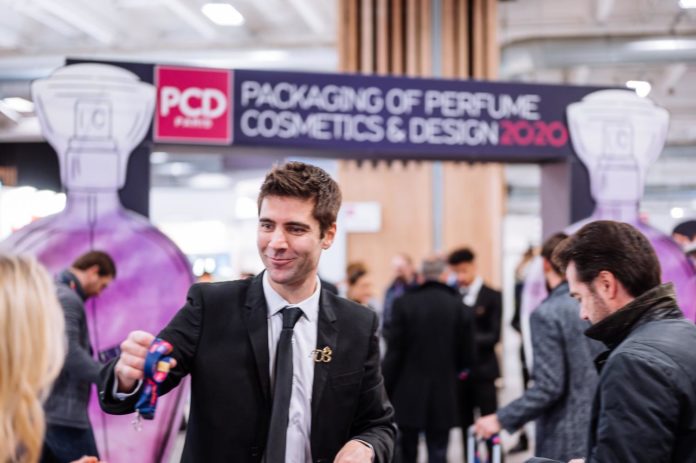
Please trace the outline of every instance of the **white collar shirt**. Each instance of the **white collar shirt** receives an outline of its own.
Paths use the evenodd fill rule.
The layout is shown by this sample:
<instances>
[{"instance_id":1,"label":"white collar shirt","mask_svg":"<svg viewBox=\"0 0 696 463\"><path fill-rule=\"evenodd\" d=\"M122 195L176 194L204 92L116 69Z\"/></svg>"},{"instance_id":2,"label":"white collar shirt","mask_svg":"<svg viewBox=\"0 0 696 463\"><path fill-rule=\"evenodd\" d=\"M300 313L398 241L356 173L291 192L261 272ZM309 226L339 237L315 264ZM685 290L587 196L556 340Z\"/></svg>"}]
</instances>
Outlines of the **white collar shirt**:
<instances>
[{"instance_id":1,"label":"white collar shirt","mask_svg":"<svg viewBox=\"0 0 696 463\"><path fill-rule=\"evenodd\" d=\"M268 328L268 343L271 386L274 382L274 368L276 356L276 348L282 328L282 309L287 306L299 307L302 311L302 315L295 326L292 339L293 353L293 378L286 443L286 463L312 463L310 442L311 430L311 401L313 388L314 370L314 363L311 353L316 348L318 328L319 305L321 286L318 276L315 291L308 299L296 304L290 304L272 288L267 271L263 273L263 290L267 306Z\"/></svg>"},{"instance_id":2,"label":"white collar shirt","mask_svg":"<svg viewBox=\"0 0 696 463\"><path fill-rule=\"evenodd\" d=\"M467 306L474 307L479 293L483 283L483 277L477 276L472 283L472 284L465 288L464 293L463 301Z\"/></svg>"}]
</instances>

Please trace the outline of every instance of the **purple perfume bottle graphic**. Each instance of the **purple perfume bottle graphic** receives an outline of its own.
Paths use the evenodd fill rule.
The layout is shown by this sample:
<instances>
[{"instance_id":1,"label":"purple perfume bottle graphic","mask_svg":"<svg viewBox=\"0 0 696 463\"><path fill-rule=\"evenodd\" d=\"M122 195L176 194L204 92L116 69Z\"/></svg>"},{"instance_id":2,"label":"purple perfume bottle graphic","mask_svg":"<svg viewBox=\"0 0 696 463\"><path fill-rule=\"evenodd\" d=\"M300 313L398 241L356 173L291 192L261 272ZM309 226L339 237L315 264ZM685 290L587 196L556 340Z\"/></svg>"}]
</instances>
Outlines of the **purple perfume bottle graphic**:
<instances>
[{"instance_id":1,"label":"purple perfume bottle graphic","mask_svg":"<svg viewBox=\"0 0 696 463\"><path fill-rule=\"evenodd\" d=\"M567 112L572 143L575 151L587 168L590 176L591 192L596 202L596 207L591 217L567 227L566 232L571 234L587 223L596 220L615 220L632 224L648 238L656 252L661 266L663 282L674 282L679 305L687 319L696 321L696 274L682 250L670 237L639 219L639 205L643 194L647 169L660 155L666 140L669 116L665 109L655 106L650 100L639 97L633 92L620 90L604 90L589 94L582 101L569 105ZM522 310L527 315L532 312L547 295L540 261L534 264L525 283Z\"/></svg>"},{"instance_id":2,"label":"purple perfume bottle graphic","mask_svg":"<svg viewBox=\"0 0 696 463\"><path fill-rule=\"evenodd\" d=\"M124 185L127 162L131 152L144 137L151 122L155 99L155 89L125 69L99 64L77 64L58 69L48 78L33 82L32 91L43 134L59 155L61 180L67 191L67 204L63 212L35 222L19 230L2 243L2 247L15 253L33 254L55 274L66 267L79 255L91 249L103 250L114 258L117 268L117 278L101 296L89 300L86 307L93 348L102 361L118 355L118 347L130 331L138 329L156 333L172 318L185 299L192 278L186 256L144 217L122 208L116 191ZM134 416L110 416L100 411L95 394L90 403L90 417L102 459L111 463L156 462L165 461L181 421L182 409L187 383L159 400L155 421L145 423L140 433L130 424Z\"/></svg>"}]
</instances>

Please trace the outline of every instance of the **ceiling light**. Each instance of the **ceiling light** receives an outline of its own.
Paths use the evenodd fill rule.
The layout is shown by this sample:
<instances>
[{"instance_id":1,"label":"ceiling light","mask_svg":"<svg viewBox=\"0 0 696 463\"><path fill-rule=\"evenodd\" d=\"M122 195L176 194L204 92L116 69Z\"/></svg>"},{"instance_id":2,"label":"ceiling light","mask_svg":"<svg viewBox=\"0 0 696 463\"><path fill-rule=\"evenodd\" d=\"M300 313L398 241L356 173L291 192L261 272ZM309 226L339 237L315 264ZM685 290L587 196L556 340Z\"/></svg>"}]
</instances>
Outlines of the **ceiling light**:
<instances>
[{"instance_id":1,"label":"ceiling light","mask_svg":"<svg viewBox=\"0 0 696 463\"><path fill-rule=\"evenodd\" d=\"M691 9L696 8L696 0L680 0L679 2L679 6L684 9Z\"/></svg>"},{"instance_id":2,"label":"ceiling light","mask_svg":"<svg viewBox=\"0 0 696 463\"><path fill-rule=\"evenodd\" d=\"M626 82L626 87L630 88L635 90L636 94L640 97L646 97L650 93L651 89L651 84L646 81L630 80Z\"/></svg>"},{"instance_id":3,"label":"ceiling light","mask_svg":"<svg viewBox=\"0 0 696 463\"><path fill-rule=\"evenodd\" d=\"M168 161L169 157L168 153L160 151L155 151L151 153L150 158L150 162L153 164L163 164Z\"/></svg>"},{"instance_id":4,"label":"ceiling light","mask_svg":"<svg viewBox=\"0 0 696 463\"><path fill-rule=\"evenodd\" d=\"M202 7L202 11L210 20L216 24L224 26L240 26L244 24L244 18L240 12L231 5L227 3L207 3Z\"/></svg>"},{"instance_id":5,"label":"ceiling light","mask_svg":"<svg viewBox=\"0 0 696 463\"><path fill-rule=\"evenodd\" d=\"M670 213L671 217L675 219L680 219L684 217L684 209L680 207L672 207Z\"/></svg>"}]
</instances>

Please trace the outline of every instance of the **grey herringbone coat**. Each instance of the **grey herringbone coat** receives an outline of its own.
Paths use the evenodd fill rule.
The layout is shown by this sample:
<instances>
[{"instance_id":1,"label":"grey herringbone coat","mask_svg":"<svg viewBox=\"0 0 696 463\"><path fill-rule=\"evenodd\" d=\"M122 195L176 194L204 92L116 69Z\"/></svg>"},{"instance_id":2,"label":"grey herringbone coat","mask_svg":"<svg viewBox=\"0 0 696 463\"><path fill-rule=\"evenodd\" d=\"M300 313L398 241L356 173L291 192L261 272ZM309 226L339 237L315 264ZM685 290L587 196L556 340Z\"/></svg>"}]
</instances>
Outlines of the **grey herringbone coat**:
<instances>
[{"instance_id":1,"label":"grey herringbone coat","mask_svg":"<svg viewBox=\"0 0 696 463\"><path fill-rule=\"evenodd\" d=\"M87 429L91 427L88 415L88 408L91 384L99 381L100 364L93 358L84 304L81 294L82 290L73 274L64 272L56 282L57 296L64 312L68 350L62 370L54 384L51 393L44 406L47 424L57 425L83 429ZM69 279L76 285L76 289L72 289L62 280Z\"/></svg>"},{"instance_id":2,"label":"grey herringbone coat","mask_svg":"<svg viewBox=\"0 0 696 463\"><path fill-rule=\"evenodd\" d=\"M529 421L536 419L536 456L565 461L585 455L592 401L598 378L593 360L603 349L601 344L588 338L583 334L590 324L579 318L579 307L577 302L570 297L567 282L555 287L548 298L531 314L530 322L533 351L533 385L518 399L498 411L497 415L502 427L511 432L516 430Z\"/></svg>"}]
</instances>

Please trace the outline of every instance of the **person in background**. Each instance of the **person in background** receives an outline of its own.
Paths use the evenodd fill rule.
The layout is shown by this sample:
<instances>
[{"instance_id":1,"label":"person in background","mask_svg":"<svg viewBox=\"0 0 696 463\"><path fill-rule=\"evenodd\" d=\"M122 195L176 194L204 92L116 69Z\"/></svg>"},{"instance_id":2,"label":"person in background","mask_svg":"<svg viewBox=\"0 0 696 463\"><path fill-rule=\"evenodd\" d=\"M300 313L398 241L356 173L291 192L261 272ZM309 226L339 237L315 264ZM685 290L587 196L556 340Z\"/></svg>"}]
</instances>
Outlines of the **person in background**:
<instances>
[{"instance_id":1,"label":"person in background","mask_svg":"<svg viewBox=\"0 0 696 463\"><path fill-rule=\"evenodd\" d=\"M53 387L45 406L47 425L43 453L41 459L42 463L67 463L85 455L99 455L88 415L91 384L99 381L101 368L101 364L93 358L84 304L89 298L96 297L103 292L116 276L116 267L112 258L104 252L93 250L78 257L69 268L63 271L56 279L56 288L59 301L64 313L66 331L68 339L68 351L63 368Z\"/></svg>"},{"instance_id":2,"label":"person in background","mask_svg":"<svg viewBox=\"0 0 696 463\"><path fill-rule=\"evenodd\" d=\"M392 325L387 341L388 347L383 363L383 371L387 393L394 404L396 420L400 430L399 446L403 463L416 463L419 432L425 432L429 463L445 463L450 430L458 423L457 386L459 375L473 367L475 353L473 319L470 310L466 310L456 290L446 285L447 277L447 263L443 258L435 257L423 261L422 274L425 281L420 287L410 290L394 302Z\"/></svg>"},{"instance_id":3,"label":"person in background","mask_svg":"<svg viewBox=\"0 0 696 463\"><path fill-rule=\"evenodd\" d=\"M450 253L447 260L451 271L456 277L456 283L464 304L473 312L477 360L475 368L465 381L461 381L459 398L461 425L465 431L473 423L476 410L481 416L493 413L497 410L497 393L495 381L501 375L495 348L500 339L502 316L502 298L501 293L484 284L482 277L478 275L477 265L473 251L468 248L459 248ZM466 432L464 432L464 448L466 453Z\"/></svg>"},{"instance_id":4,"label":"person in background","mask_svg":"<svg viewBox=\"0 0 696 463\"><path fill-rule=\"evenodd\" d=\"M696 220L689 220L679 224L673 229L672 236L675 241L680 245L696 270Z\"/></svg>"},{"instance_id":5,"label":"person in background","mask_svg":"<svg viewBox=\"0 0 696 463\"><path fill-rule=\"evenodd\" d=\"M345 272L345 278L338 283L337 287L338 291L337 295L342 296L340 297L348 298L349 279L349 275L358 273L359 272L367 272L367 266L361 261L354 261L347 264Z\"/></svg>"},{"instance_id":6,"label":"person in background","mask_svg":"<svg viewBox=\"0 0 696 463\"><path fill-rule=\"evenodd\" d=\"M511 323L512 328L522 336L521 304L524 282L528 272L529 266L537 253L534 247L530 245L524 253L515 269L514 304L514 314ZM523 390L527 390L530 379L529 369L527 363L527 356L524 346L524 342L520 342L519 354L521 369ZM529 446L529 440L526 430L522 429L517 444L509 450L510 454L522 452L528 450Z\"/></svg>"},{"instance_id":7,"label":"person in background","mask_svg":"<svg viewBox=\"0 0 696 463\"><path fill-rule=\"evenodd\" d=\"M0 256L0 462L34 463L39 460L45 427L45 417L41 403L61 369L66 349L63 314L55 294L55 288L46 270L32 258Z\"/></svg>"},{"instance_id":8,"label":"person in background","mask_svg":"<svg viewBox=\"0 0 696 463\"><path fill-rule=\"evenodd\" d=\"M45 426L45 418L41 401L46 395L53 381L60 372L66 350L63 312L56 297L55 288L47 272L34 258L0 255L0 463L36 463L40 456ZM79 463L96 463L97 459L93 457L80 458Z\"/></svg>"},{"instance_id":9,"label":"person in background","mask_svg":"<svg viewBox=\"0 0 696 463\"><path fill-rule=\"evenodd\" d=\"M347 294L347 298L364 306L372 308L371 303L374 297L374 286L370 274L365 267L353 269L352 273L348 273L347 280L348 285Z\"/></svg>"},{"instance_id":10,"label":"person in background","mask_svg":"<svg viewBox=\"0 0 696 463\"><path fill-rule=\"evenodd\" d=\"M391 322L392 310L392 306L395 299L401 296L409 289L418 287L419 284L418 275L413 265L411 257L403 252L394 256L392 260L392 267L394 274L394 278L386 291L383 307L382 316L382 333L385 338L387 337Z\"/></svg>"},{"instance_id":11,"label":"person in background","mask_svg":"<svg viewBox=\"0 0 696 463\"><path fill-rule=\"evenodd\" d=\"M594 357L601 352L601 344L583 336L590 324L579 317L579 304L571 297L563 273L551 260L552 253L568 236L564 233L555 233L544 242L541 253L545 278L550 294L532 314L530 320L531 337L533 345L533 359L532 384L521 397L495 412L476 421L476 433L486 439L504 429L512 433L531 420L536 420L536 438L535 455L562 461L566 461L583 453L586 448L591 405L598 378L593 363Z\"/></svg>"},{"instance_id":12,"label":"person in background","mask_svg":"<svg viewBox=\"0 0 696 463\"><path fill-rule=\"evenodd\" d=\"M579 301L581 317L593 324L584 334L605 344L608 349L595 359L600 376L591 411L586 463L613 462L648 462L681 463L696 462L696 325L684 318L677 302L672 283L662 284L660 264L650 243L641 232L629 224L610 221L596 221L588 224L559 246L553 257L556 266L565 271L571 295ZM573 463L584 461L576 458Z\"/></svg>"}]
</instances>

